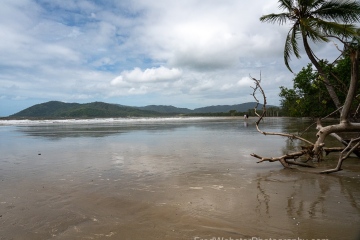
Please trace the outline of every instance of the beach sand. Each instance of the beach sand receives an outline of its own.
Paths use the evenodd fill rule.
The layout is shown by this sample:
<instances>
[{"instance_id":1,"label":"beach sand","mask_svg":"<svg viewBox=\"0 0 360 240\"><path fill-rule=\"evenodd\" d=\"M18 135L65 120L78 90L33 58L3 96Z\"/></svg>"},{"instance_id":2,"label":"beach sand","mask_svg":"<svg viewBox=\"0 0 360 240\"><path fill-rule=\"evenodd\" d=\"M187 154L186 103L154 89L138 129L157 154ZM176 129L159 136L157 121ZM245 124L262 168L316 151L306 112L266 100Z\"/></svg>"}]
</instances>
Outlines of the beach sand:
<instances>
[{"instance_id":1,"label":"beach sand","mask_svg":"<svg viewBox=\"0 0 360 240\"><path fill-rule=\"evenodd\" d=\"M254 151L260 154L268 153L272 148L275 155L280 154L283 147L292 148L277 138L265 138L259 148L262 137L251 128L235 121L220 121L173 124L144 124L140 126L100 126L96 125L80 126L40 126L2 127L0 171L0 239L205 239L217 238L236 239L359 239L360 235L360 164L356 158L345 161L344 171L330 175L321 175L307 169L283 169L279 163L269 163L255 164L256 160L248 155ZM337 163L335 159L319 164L320 169L332 166Z\"/></svg>"}]
</instances>

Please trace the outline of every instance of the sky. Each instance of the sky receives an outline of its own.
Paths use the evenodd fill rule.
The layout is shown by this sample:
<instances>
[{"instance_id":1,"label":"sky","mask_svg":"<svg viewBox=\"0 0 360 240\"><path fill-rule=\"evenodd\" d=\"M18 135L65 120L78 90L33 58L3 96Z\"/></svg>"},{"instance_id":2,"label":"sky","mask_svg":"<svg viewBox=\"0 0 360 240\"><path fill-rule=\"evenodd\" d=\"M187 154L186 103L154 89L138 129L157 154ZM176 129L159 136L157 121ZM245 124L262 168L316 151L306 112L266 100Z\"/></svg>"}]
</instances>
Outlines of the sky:
<instances>
[{"instance_id":1,"label":"sky","mask_svg":"<svg viewBox=\"0 0 360 240\"><path fill-rule=\"evenodd\" d=\"M253 83L250 76L261 80L269 104L279 106L279 86L291 87L294 76L284 65L283 54L284 44L289 25L280 26L275 24L262 23L258 20L264 14L279 13L277 0L257 0L253 1L219 0L77 0L1 0L0 19L0 116L8 116L33 105L53 100L67 102L87 103L97 101L133 106L160 105L171 105L177 107L195 108L213 105L230 105L253 101L252 90ZM317 55L326 58L335 52L332 43L313 46ZM290 65L296 73L309 62L305 55L300 59L292 58Z\"/></svg>"}]
</instances>

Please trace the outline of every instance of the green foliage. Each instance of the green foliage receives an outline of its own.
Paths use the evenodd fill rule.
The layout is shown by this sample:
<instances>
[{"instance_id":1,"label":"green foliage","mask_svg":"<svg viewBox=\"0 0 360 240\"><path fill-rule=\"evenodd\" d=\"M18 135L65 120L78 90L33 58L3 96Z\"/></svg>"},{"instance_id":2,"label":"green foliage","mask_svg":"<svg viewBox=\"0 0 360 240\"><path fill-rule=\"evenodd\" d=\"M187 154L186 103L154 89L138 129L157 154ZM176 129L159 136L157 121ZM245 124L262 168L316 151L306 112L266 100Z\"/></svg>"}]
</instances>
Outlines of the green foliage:
<instances>
[{"instance_id":1,"label":"green foliage","mask_svg":"<svg viewBox=\"0 0 360 240\"><path fill-rule=\"evenodd\" d=\"M281 106L285 115L295 117L313 117L313 118L325 116L337 109L336 108L327 91L326 86L318 72L313 69L310 63L297 74L293 80L293 89L289 89L284 87L280 87ZM344 102L351 76L351 63L349 58L347 56L338 60L336 64L329 64L325 61L321 62L328 75L330 82L335 88L336 92L339 97L340 102Z\"/></svg>"},{"instance_id":2,"label":"green foliage","mask_svg":"<svg viewBox=\"0 0 360 240\"><path fill-rule=\"evenodd\" d=\"M224 113L228 112L232 110L236 110L238 112L246 112L249 110L247 109L252 109L256 106L256 102L247 102L249 103L245 103L233 105L222 105L210 106L199 108L194 109L193 112L200 113L213 113L224 112ZM262 108L262 104L259 104L259 108Z\"/></svg>"},{"instance_id":3,"label":"green foliage","mask_svg":"<svg viewBox=\"0 0 360 240\"><path fill-rule=\"evenodd\" d=\"M336 89L339 99L345 99L346 95L348 91L348 87L350 82L351 76L351 61L350 59L347 55L346 57L337 62L335 66L331 64L330 63L329 65L327 61L322 61L321 64L322 64L324 69L328 76L331 85Z\"/></svg>"},{"instance_id":4,"label":"green foliage","mask_svg":"<svg viewBox=\"0 0 360 240\"><path fill-rule=\"evenodd\" d=\"M235 116L237 112L236 110L230 110L229 112L230 116Z\"/></svg>"},{"instance_id":5,"label":"green foliage","mask_svg":"<svg viewBox=\"0 0 360 240\"><path fill-rule=\"evenodd\" d=\"M297 95L295 90L293 89L289 89L282 86L280 88L280 92L279 96L281 97L280 103L281 101L281 106L283 111L286 116L296 117L300 115L300 114L297 110L297 106L299 102L298 99L299 98Z\"/></svg>"}]
</instances>

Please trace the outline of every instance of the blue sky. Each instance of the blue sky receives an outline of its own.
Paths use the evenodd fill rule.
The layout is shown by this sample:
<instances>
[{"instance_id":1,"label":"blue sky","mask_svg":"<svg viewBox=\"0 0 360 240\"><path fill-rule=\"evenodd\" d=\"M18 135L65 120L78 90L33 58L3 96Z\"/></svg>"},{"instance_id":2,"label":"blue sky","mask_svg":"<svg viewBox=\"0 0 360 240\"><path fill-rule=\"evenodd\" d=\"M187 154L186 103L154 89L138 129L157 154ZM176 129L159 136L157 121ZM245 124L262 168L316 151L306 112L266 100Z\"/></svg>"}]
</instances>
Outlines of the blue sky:
<instances>
[{"instance_id":1,"label":"blue sky","mask_svg":"<svg viewBox=\"0 0 360 240\"><path fill-rule=\"evenodd\" d=\"M284 42L289 26L279 26L260 22L259 17L264 14L279 12L276 0L241 1L237 0L176 0L172 1L158 0L76 0L2 0L0 11L0 102L0 116L7 116L35 104L53 100L82 103L97 101L133 106L144 106L152 104L192 108L212 105L235 104L253 101L250 76L258 78L261 70L263 84L269 104L279 105L279 86L291 87L293 75L288 71L283 62L283 50ZM329 44L315 47L316 52L325 57L334 52L333 45ZM298 60L294 58L291 64L294 71L298 71L308 63L307 57Z\"/></svg>"}]
</instances>

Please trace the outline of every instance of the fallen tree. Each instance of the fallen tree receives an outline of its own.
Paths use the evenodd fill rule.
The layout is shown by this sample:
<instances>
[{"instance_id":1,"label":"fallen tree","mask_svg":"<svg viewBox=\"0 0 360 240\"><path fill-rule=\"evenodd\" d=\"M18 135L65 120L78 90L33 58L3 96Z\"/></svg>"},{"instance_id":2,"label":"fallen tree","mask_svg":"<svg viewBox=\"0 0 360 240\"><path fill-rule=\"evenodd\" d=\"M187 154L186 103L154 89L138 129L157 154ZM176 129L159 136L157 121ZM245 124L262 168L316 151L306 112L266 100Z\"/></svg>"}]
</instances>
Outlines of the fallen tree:
<instances>
[{"instance_id":1,"label":"fallen tree","mask_svg":"<svg viewBox=\"0 0 360 240\"><path fill-rule=\"evenodd\" d=\"M256 122L255 121L257 131L264 135L275 135L299 140L305 144L299 151L285 154L277 157L264 157L254 153L250 155L261 160L256 163L267 162L279 162L286 168L291 168L291 165L295 165L303 167L309 167L313 168L314 166L306 163L311 160L322 161L324 152L327 155L332 152L340 152L338 163L335 168L322 171L319 173L330 173L342 170L341 168L343 161L349 157L351 153L355 153L359 158L360 148L360 137L355 137L348 140L343 139L339 134L349 132L353 132L360 133L360 123L355 123L350 121L351 118L349 109L353 101L345 101L345 105L332 114L334 114L339 110L341 110L341 114L339 118L339 123L325 126L321 125L323 120L331 116L331 114L321 119L318 119L316 123L317 135L317 141L314 143L296 134L271 132L261 131L260 124L264 119L266 115L266 110L267 102L265 93L261 85L261 78L260 80L253 78L252 78L256 87L253 87L253 96L257 103L258 104L254 107L254 111L258 118ZM333 137L346 146L342 148L338 147L326 148L324 143L327 136L331 136ZM256 92L260 92L263 100L261 115L257 112L260 102L256 96ZM305 157L305 161L296 161L301 157ZM358 78L354 78L353 81L358 81ZM352 93L350 92L347 94L351 97ZM352 100L356 97L353 95ZM359 109L360 105L356 108ZM307 130L311 127L310 125Z\"/></svg>"},{"instance_id":2,"label":"fallen tree","mask_svg":"<svg viewBox=\"0 0 360 240\"><path fill-rule=\"evenodd\" d=\"M328 154L332 152L340 152L338 163L335 168L323 171L320 173L329 173L340 171L343 161L349 157L352 152L359 157L360 153L360 124L356 120L360 107L359 103L357 107L355 103L358 87L359 76L360 32L355 23L360 22L360 3L352 0L341 1L333 0L315 0L305 1L295 0L291 1L285 0L278 0L280 9L286 11L282 13L263 15L259 21L283 24L290 22L292 27L290 29L286 38L284 50L284 61L287 68L291 71L289 64L290 56L293 53L298 59L300 56L298 42L301 39L306 53L312 64L317 70L319 76L319 80L323 82L332 101L337 110L327 116L322 118L318 118L316 122L317 136L316 142L312 142L304 138L299 135L280 133L265 132L260 129L260 124L266 115L266 96L261 84L261 75L259 80L254 78L253 95L258 104L255 107L255 113L258 117L256 123L256 127L259 132L265 135L276 135L290 138L291 139L297 139L305 144L299 151L287 154L277 157L265 157L252 153L253 157L260 159L259 163L267 161L272 162L279 161L283 166L287 168L294 165L313 167L307 163L311 160L322 161L324 152ZM326 70L331 69L331 65L324 60L320 60L310 48L309 41L318 42L329 42L331 38L344 45L342 51L335 43L336 49L340 51L340 55L338 59L346 55L350 58L351 66L351 75L349 83L346 87L345 99L342 104L336 90L336 88L330 79L341 80L331 71ZM333 137L343 144L345 148L326 148L325 143L325 139L330 136ZM260 92L263 98L263 108L261 114L256 113L259 101L256 97L256 92ZM338 116L338 123L324 126L323 120L331 116ZM348 132L358 134L349 139L343 139L342 134ZM305 155L306 160L303 163L296 160Z\"/></svg>"}]
</instances>

